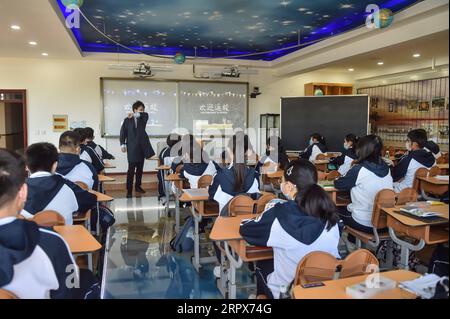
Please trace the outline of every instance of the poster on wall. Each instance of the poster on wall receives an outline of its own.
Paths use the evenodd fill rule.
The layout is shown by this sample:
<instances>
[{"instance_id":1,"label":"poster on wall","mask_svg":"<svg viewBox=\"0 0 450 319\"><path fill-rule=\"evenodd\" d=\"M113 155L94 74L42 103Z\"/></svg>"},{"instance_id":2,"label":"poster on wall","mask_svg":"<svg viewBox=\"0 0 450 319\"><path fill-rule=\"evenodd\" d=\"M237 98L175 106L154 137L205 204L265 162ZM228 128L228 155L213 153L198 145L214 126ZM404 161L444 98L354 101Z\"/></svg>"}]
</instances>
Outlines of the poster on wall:
<instances>
[{"instance_id":1,"label":"poster on wall","mask_svg":"<svg viewBox=\"0 0 450 319\"><path fill-rule=\"evenodd\" d=\"M430 110L430 105L429 101L420 101L419 104L419 112L429 112Z\"/></svg>"},{"instance_id":2,"label":"poster on wall","mask_svg":"<svg viewBox=\"0 0 450 319\"><path fill-rule=\"evenodd\" d=\"M53 131L56 132L63 132L68 130L68 115L53 115Z\"/></svg>"},{"instance_id":3,"label":"poster on wall","mask_svg":"<svg viewBox=\"0 0 450 319\"><path fill-rule=\"evenodd\" d=\"M443 109L445 108L445 97L434 97L432 101L432 108L436 108Z\"/></svg>"}]
</instances>

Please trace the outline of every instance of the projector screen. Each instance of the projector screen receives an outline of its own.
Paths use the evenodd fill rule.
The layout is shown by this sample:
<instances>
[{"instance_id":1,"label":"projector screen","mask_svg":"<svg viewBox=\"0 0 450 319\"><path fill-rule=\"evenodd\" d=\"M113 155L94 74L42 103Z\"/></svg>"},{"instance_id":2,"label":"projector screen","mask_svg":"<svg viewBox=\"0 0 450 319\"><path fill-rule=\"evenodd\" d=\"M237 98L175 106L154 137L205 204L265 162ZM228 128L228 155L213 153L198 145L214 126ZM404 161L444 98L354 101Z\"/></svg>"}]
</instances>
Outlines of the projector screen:
<instances>
[{"instance_id":1,"label":"projector screen","mask_svg":"<svg viewBox=\"0 0 450 319\"><path fill-rule=\"evenodd\" d=\"M224 132L224 129L247 128L248 96L248 83L224 83L197 81L163 81L128 79L101 78L103 105L103 137L119 137L121 124L135 101L140 100L144 103L149 114L149 121L147 125L147 132L151 137L166 136L177 128L184 128L193 133L208 129Z\"/></svg>"},{"instance_id":2,"label":"projector screen","mask_svg":"<svg viewBox=\"0 0 450 319\"><path fill-rule=\"evenodd\" d=\"M344 138L347 134L352 133L361 136L367 135L369 130L369 97L366 95L357 95L353 96L323 96L301 97L286 97L281 98L281 135L284 145L287 150L295 151L304 150L307 146L310 134L318 133L325 137L327 146L329 151L342 151Z\"/></svg>"}]
</instances>

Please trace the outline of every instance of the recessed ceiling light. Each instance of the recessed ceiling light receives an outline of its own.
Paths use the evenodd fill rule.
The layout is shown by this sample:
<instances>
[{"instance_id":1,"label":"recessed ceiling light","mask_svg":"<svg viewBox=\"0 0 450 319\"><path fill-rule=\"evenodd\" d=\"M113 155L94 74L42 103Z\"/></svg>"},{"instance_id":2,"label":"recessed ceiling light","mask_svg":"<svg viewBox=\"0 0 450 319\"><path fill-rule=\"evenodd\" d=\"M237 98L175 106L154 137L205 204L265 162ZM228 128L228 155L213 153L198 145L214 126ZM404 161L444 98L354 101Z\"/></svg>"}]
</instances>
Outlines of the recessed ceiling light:
<instances>
[{"instance_id":1,"label":"recessed ceiling light","mask_svg":"<svg viewBox=\"0 0 450 319\"><path fill-rule=\"evenodd\" d=\"M11 25L11 29L15 30L19 30L22 28L20 26L16 25Z\"/></svg>"},{"instance_id":2,"label":"recessed ceiling light","mask_svg":"<svg viewBox=\"0 0 450 319\"><path fill-rule=\"evenodd\" d=\"M415 58L419 58L421 55L418 53L414 53L416 54L413 54L414 59Z\"/></svg>"},{"instance_id":3,"label":"recessed ceiling light","mask_svg":"<svg viewBox=\"0 0 450 319\"><path fill-rule=\"evenodd\" d=\"M354 68L349 68L348 70L349 72L353 72L354 70Z\"/></svg>"},{"instance_id":4,"label":"recessed ceiling light","mask_svg":"<svg viewBox=\"0 0 450 319\"><path fill-rule=\"evenodd\" d=\"M48 56L48 53L45 53L45 52L40 55L44 56Z\"/></svg>"},{"instance_id":5,"label":"recessed ceiling light","mask_svg":"<svg viewBox=\"0 0 450 319\"><path fill-rule=\"evenodd\" d=\"M377 64L381 66L382 65L384 65L384 62L383 61L379 61Z\"/></svg>"},{"instance_id":6,"label":"recessed ceiling light","mask_svg":"<svg viewBox=\"0 0 450 319\"><path fill-rule=\"evenodd\" d=\"M34 41L30 41L29 44L29 45L36 46L37 44L38 43Z\"/></svg>"}]
</instances>

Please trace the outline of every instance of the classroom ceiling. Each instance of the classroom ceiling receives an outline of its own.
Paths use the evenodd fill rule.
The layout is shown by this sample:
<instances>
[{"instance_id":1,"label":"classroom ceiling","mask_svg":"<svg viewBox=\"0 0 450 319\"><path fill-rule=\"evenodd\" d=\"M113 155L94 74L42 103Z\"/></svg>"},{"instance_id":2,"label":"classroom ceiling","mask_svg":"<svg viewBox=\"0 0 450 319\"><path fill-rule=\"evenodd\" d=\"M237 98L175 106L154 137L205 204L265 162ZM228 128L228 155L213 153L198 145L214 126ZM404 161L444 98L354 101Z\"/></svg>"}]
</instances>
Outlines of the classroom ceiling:
<instances>
[{"instance_id":1,"label":"classroom ceiling","mask_svg":"<svg viewBox=\"0 0 450 319\"><path fill-rule=\"evenodd\" d=\"M89 1L85 0L80 8L83 13L97 28L116 41L126 46L149 54L162 55L171 55L180 52L190 56L213 57L227 57L251 54L257 54L240 58L270 61L299 49L282 50L300 43L305 44L312 41L318 41L364 25L366 18L365 7L374 1L348 0L317 0L313 1L297 0L261 0L257 1L241 0L142 0L138 1L104 0ZM83 17L80 28L71 28L75 38L83 52L114 52L131 53L101 36ZM412 0L380 0L376 2L380 8L389 8L395 13L420 1ZM67 14L62 0L56 0L63 15Z\"/></svg>"}]
</instances>

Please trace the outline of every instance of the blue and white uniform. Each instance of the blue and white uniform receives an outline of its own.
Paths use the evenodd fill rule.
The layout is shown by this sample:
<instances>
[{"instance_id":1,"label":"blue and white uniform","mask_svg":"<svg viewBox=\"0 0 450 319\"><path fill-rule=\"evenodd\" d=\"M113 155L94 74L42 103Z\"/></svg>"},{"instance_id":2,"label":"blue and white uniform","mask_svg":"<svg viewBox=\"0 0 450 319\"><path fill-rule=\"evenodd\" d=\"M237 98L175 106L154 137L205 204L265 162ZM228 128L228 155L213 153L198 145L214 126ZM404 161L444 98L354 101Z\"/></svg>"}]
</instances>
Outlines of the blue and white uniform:
<instances>
[{"instance_id":1,"label":"blue and white uniform","mask_svg":"<svg viewBox=\"0 0 450 319\"><path fill-rule=\"evenodd\" d=\"M81 151L80 152L80 159L85 161L91 163L95 169L97 173L99 173L105 169L102 159L97 153L94 148L88 145L81 144L80 147Z\"/></svg>"},{"instance_id":2,"label":"blue and white uniform","mask_svg":"<svg viewBox=\"0 0 450 319\"><path fill-rule=\"evenodd\" d=\"M68 287L67 283L79 282L79 270L65 241L59 234L50 230L38 227L34 222L9 217L0 219L0 288L10 291L21 299L70 299L75 298L75 290Z\"/></svg>"},{"instance_id":3,"label":"blue and white uniform","mask_svg":"<svg viewBox=\"0 0 450 319\"><path fill-rule=\"evenodd\" d=\"M304 152L300 155L301 158L306 159L312 162L316 160L317 156L320 154L324 154L328 151L327 150L326 146L322 144L317 142L307 147Z\"/></svg>"},{"instance_id":4,"label":"blue and white uniform","mask_svg":"<svg viewBox=\"0 0 450 319\"><path fill-rule=\"evenodd\" d=\"M96 144L94 141L90 141L86 144L90 147L95 150L95 151L102 161L106 159L107 160L111 160L115 158L114 156L107 151L100 145Z\"/></svg>"},{"instance_id":5,"label":"blue and white uniform","mask_svg":"<svg viewBox=\"0 0 450 319\"><path fill-rule=\"evenodd\" d=\"M432 153L424 149L419 149L407 153L400 159L398 163L393 169L394 191L399 192L406 188L412 187L416 171L420 168L426 168L428 169L435 165L436 161Z\"/></svg>"},{"instance_id":6,"label":"blue and white uniform","mask_svg":"<svg viewBox=\"0 0 450 319\"><path fill-rule=\"evenodd\" d=\"M338 171L341 175L345 175L350 169L353 161L357 159L356 153L355 152L353 148L349 148L349 149L344 150L341 155L330 161L330 164L333 164L338 166Z\"/></svg>"},{"instance_id":7,"label":"blue and white uniform","mask_svg":"<svg viewBox=\"0 0 450 319\"><path fill-rule=\"evenodd\" d=\"M53 175L48 172L36 172L27 179L28 193L24 209L21 213L25 218L31 218L37 213L46 210L52 210L57 212L64 217L66 225L73 225L73 218L72 216L74 212L85 212L92 208L96 203L96 196L82 189L77 185L59 175Z\"/></svg>"},{"instance_id":8,"label":"blue and white uniform","mask_svg":"<svg viewBox=\"0 0 450 319\"><path fill-rule=\"evenodd\" d=\"M214 177L212 185L208 188L209 194L209 198L219 203L219 211L221 211L234 196L245 193L252 194L259 193L259 176L253 168L247 167L243 187L243 192L238 192L234 191L235 179L235 174L233 168L233 162L228 167L220 169Z\"/></svg>"},{"instance_id":9,"label":"blue and white uniform","mask_svg":"<svg viewBox=\"0 0 450 319\"><path fill-rule=\"evenodd\" d=\"M190 188L194 189L198 188L198 181L201 177L205 175L209 175L214 176L217 171L217 167L213 161L209 161L209 163L185 163L182 168L180 172L180 177L185 178L189 181Z\"/></svg>"},{"instance_id":10,"label":"blue and white uniform","mask_svg":"<svg viewBox=\"0 0 450 319\"><path fill-rule=\"evenodd\" d=\"M267 155L267 154L262 157L258 162L255 168L255 170L259 173L261 173L261 168L262 168L264 164L268 163L277 164L281 167L286 167L289 163L289 159L286 153L278 153L274 152Z\"/></svg>"},{"instance_id":11,"label":"blue and white uniform","mask_svg":"<svg viewBox=\"0 0 450 319\"><path fill-rule=\"evenodd\" d=\"M440 158L442 156L439 145L437 145L434 141L428 140L430 141L427 141L423 149L428 151L431 152L436 159Z\"/></svg>"},{"instance_id":12,"label":"blue and white uniform","mask_svg":"<svg viewBox=\"0 0 450 319\"><path fill-rule=\"evenodd\" d=\"M251 245L273 247L274 255L274 271L267 276L267 286L270 288L274 298L278 299L280 295L280 289L282 285L288 287L294 279L297 266L300 260L307 254L314 251L320 251L327 252L339 259L338 245L340 236L337 224L333 226L330 230L326 230L326 222L302 212L294 201L287 201L267 210L256 219L248 220L244 220L241 224L240 233L245 240Z\"/></svg>"},{"instance_id":13,"label":"blue and white uniform","mask_svg":"<svg viewBox=\"0 0 450 319\"><path fill-rule=\"evenodd\" d=\"M80 159L78 155L66 153L60 153L59 155L57 168L56 171L59 174L63 176L67 179L75 183L78 182L82 182L86 184L91 189L98 190L98 175L94 167L89 163Z\"/></svg>"},{"instance_id":14,"label":"blue and white uniform","mask_svg":"<svg viewBox=\"0 0 450 319\"><path fill-rule=\"evenodd\" d=\"M352 213L352 218L359 224L369 227L373 227L372 222L372 217L374 201L377 194L380 190L387 189L393 189L393 180L388 166L382 159L380 163L376 163L365 161L355 165L343 176L334 181L334 185L336 189L341 190L350 191L352 204L351 202L347 207L348 211Z\"/></svg>"}]
</instances>

